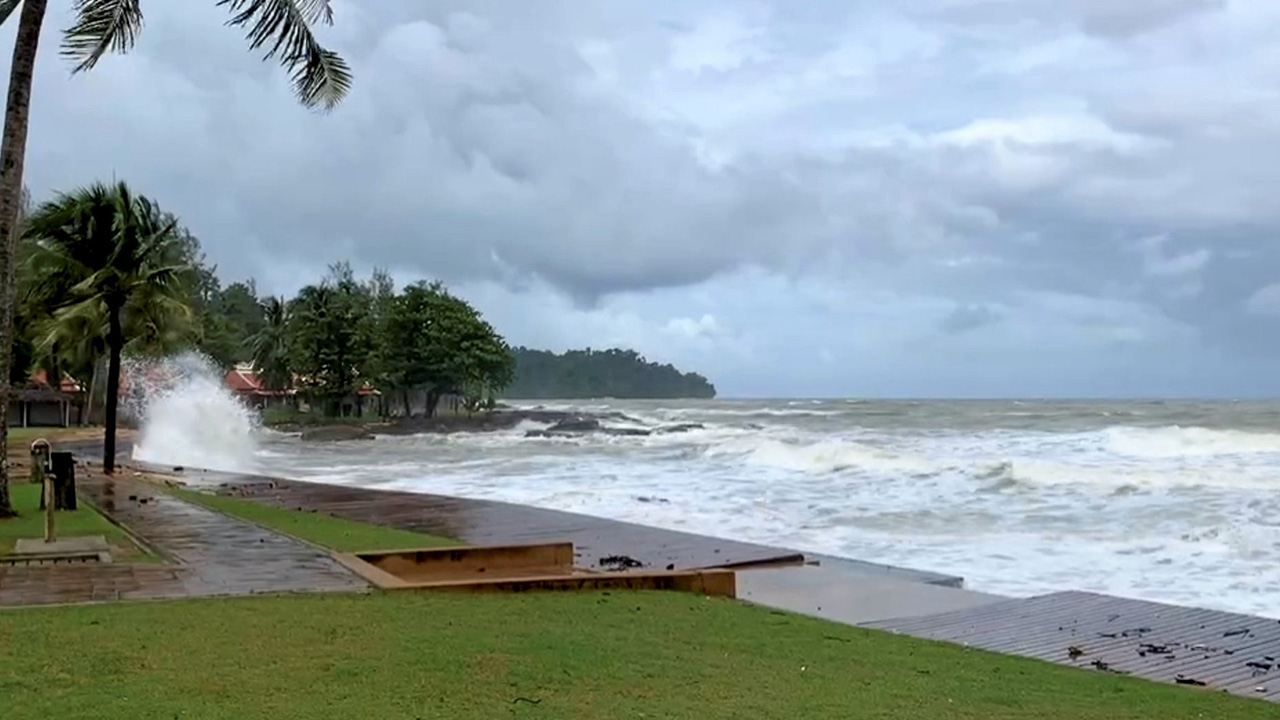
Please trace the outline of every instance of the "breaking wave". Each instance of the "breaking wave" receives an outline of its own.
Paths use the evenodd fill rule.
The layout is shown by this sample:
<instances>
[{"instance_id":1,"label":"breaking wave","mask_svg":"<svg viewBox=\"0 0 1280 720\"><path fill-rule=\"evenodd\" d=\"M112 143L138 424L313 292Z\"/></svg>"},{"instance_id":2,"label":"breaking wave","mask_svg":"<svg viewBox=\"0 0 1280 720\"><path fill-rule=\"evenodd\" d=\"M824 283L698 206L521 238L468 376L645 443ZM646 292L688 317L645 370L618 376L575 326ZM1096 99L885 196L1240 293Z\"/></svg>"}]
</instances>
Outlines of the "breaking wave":
<instances>
[{"instance_id":1,"label":"breaking wave","mask_svg":"<svg viewBox=\"0 0 1280 720\"><path fill-rule=\"evenodd\" d=\"M135 459L153 464L192 467L224 471L248 472L255 468L255 451L258 445L257 416L224 386L222 375L208 359L196 354L184 355L157 360L130 360L123 369L128 392L126 406L139 423L139 440L132 453Z\"/></svg>"}]
</instances>

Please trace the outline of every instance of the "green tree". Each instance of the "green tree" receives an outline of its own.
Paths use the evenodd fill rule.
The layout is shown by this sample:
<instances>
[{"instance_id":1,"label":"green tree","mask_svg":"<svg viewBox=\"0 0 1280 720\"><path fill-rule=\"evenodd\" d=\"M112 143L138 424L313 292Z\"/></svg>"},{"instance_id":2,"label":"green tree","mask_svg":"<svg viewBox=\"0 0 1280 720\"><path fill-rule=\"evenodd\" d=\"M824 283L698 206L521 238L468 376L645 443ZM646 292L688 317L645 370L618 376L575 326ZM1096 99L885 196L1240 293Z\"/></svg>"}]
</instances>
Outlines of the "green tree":
<instances>
[{"instance_id":1,"label":"green tree","mask_svg":"<svg viewBox=\"0 0 1280 720\"><path fill-rule=\"evenodd\" d=\"M341 415L344 401L355 395L367 375L367 367L372 355L372 334L369 329L370 305L367 288L356 281L349 265L343 263L331 267L329 276L320 284L303 287L289 306L292 363L301 380L306 396L322 401L326 415Z\"/></svg>"},{"instance_id":2,"label":"green tree","mask_svg":"<svg viewBox=\"0 0 1280 720\"><path fill-rule=\"evenodd\" d=\"M34 70L48 0L0 0L0 25L21 6L12 57L3 130L0 140L0 378L9 377L12 361L14 330L15 277L19 216L23 198L24 168ZM265 58L278 60L288 70L296 97L306 107L329 109L335 107L347 93L352 81L349 65L336 53L321 46L311 29L314 24L332 24L333 14L330 0L217 0L233 14L228 24L246 29L250 50L268 48ZM143 26L140 0L75 0L76 21L63 34L63 53L75 63L74 72L91 69L107 51L124 52L132 48ZM7 382L0 385L0 438L0 517L13 515L8 492L7 443L7 410L12 390Z\"/></svg>"},{"instance_id":3,"label":"green tree","mask_svg":"<svg viewBox=\"0 0 1280 720\"><path fill-rule=\"evenodd\" d=\"M263 320L262 326L250 339L250 351L253 364L266 388L279 391L291 388L293 381L293 372L290 354L290 316L288 303L277 297L269 297L262 301L261 308Z\"/></svg>"},{"instance_id":4,"label":"green tree","mask_svg":"<svg viewBox=\"0 0 1280 720\"><path fill-rule=\"evenodd\" d=\"M472 306L448 292L442 284L419 282L405 288L393 304L386 335L395 341L387 348L389 376L398 379L408 412L408 390L423 390L426 394L425 414L434 417L442 395L455 394L477 398L490 396L505 387L512 379L513 363L508 346L488 322Z\"/></svg>"},{"instance_id":5,"label":"green tree","mask_svg":"<svg viewBox=\"0 0 1280 720\"><path fill-rule=\"evenodd\" d=\"M363 284L369 302L368 313L363 326L367 334L367 341L370 352L365 364L364 377L384 393L393 393L402 385L392 371L390 353L398 341L390 333L390 322L396 298L395 282L386 270L375 269L370 279ZM379 407L384 417L388 414L388 403L382 402Z\"/></svg>"},{"instance_id":6,"label":"green tree","mask_svg":"<svg viewBox=\"0 0 1280 720\"><path fill-rule=\"evenodd\" d=\"M108 358L105 416L104 471L114 472L121 359L127 341L126 328L132 328L146 344L161 334L171 319L189 316L182 279L191 269L183 263L176 223L162 213L155 203L131 191L123 182L108 186L100 183L62 195L39 207L27 222L26 230L33 242L30 258L33 276L41 286L62 294L35 289L42 297L58 298L49 345L68 335L91 337L105 315Z\"/></svg>"},{"instance_id":7,"label":"green tree","mask_svg":"<svg viewBox=\"0 0 1280 720\"><path fill-rule=\"evenodd\" d=\"M223 324L226 330L231 350L228 357L220 363L224 368L237 363L246 362L252 359L251 340L262 329L264 321L263 308L258 299L254 282L250 280L246 282L237 282L227 286L218 293L211 309L215 316L224 320Z\"/></svg>"}]
</instances>

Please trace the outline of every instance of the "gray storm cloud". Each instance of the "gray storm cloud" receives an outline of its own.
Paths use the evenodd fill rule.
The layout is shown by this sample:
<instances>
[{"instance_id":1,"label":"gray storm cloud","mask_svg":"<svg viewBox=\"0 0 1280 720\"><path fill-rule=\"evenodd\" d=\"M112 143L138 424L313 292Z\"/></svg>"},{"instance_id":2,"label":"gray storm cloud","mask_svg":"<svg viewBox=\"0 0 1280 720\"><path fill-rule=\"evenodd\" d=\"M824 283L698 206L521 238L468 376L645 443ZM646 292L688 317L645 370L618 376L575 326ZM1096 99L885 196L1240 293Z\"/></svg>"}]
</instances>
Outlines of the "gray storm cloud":
<instances>
[{"instance_id":1,"label":"gray storm cloud","mask_svg":"<svg viewBox=\"0 0 1280 720\"><path fill-rule=\"evenodd\" d=\"M1261 0L1005 1L916 0L879 9L848 3L618 2L597 13L576 2L360 2L339 4L331 42L349 56L358 78L350 101L329 117L312 116L292 104L280 72L247 53L213 2L168 4L152 1L139 51L76 78L51 51L40 61L33 119L29 178L37 194L116 173L183 214L228 277L255 275L289 286L339 257L464 284L496 283L514 297L534 286L575 299L565 313L604 307L619 293L692 293L717 278L767 275L937 299L937 310L907 302L903 321L953 343L994 342L1040 310L1029 298L1043 291L1141 309L1116 313L1112 330L1073 333L1083 354L1178 337L1246 365L1279 349L1267 290L1277 282L1280 170L1263 160L1280 139L1274 68L1252 49L1280 39L1280 8ZM661 333L709 317L728 333L729 309L712 305L650 319L649 343L712 343L701 334ZM885 353L912 352L923 341L884 336ZM69 2L54 0L53 17L66 19Z\"/></svg>"}]
</instances>

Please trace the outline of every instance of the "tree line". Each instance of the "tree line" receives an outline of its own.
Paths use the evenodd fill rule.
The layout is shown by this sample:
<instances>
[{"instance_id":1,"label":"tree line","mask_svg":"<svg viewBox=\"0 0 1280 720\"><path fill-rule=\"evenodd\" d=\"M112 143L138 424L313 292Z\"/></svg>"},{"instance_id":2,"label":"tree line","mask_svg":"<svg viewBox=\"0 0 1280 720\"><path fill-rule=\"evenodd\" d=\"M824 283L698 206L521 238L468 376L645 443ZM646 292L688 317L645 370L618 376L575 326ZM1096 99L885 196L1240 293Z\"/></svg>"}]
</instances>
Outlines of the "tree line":
<instances>
[{"instance_id":1,"label":"tree line","mask_svg":"<svg viewBox=\"0 0 1280 720\"><path fill-rule=\"evenodd\" d=\"M478 405L492 401L514 379L514 359L504 339L471 305L438 282L421 281L399 289L384 270L358 280L347 263L334 264L322 281L301 288L293 297L259 297L252 282L233 283L224 289L195 236L154 202L136 194L124 183L90 185L32 208L24 223L10 383L23 384L33 370L43 370L51 380L69 375L89 384L91 398L104 387L106 422L112 437L123 356L161 357L189 350L200 352L224 368L240 363L253 363L266 390L289 391L328 415L344 414L348 401L366 386L407 403L411 392L425 395L424 414L433 414L441 397L454 394Z\"/></svg>"},{"instance_id":2,"label":"tree line","mask_svg":"<svg viewBox=\"0 0 1280 720\"><path fill-rule=\"evenodd\" d=\"M288 297L261 296L252 280L222 285L215 268L203 254L199 240L172 214L122 183L89 185L24 210L10 383L22 386L33 371L42 370L52 382L68 374L88 386L90 401L101 393L112 446L122 357L163 357L194 349L225 369L241 363L252 363L265 389L303 399L324 415L345 415L359 402L361 388L377 389L383 413L434 415L442 397L454 396L473 408L492 404L500 396L535 399L602 397L637 398L714 397L715 389L703 376L650 362L632 350L590 350L559 353L511 347L478 310L437 281L418 281L400 289L385 270L358 279L347 262L334 264L325 277Z\"/></svg>"},{"instance_id":3,"label":"tree line","mask_svg":"<svg viewBox=\"0 0 1280 720\"><path fill-rule=\"evenodd\" d=\"M717 391L705 376L691 372L683 373L671 365L650 362L633 350L614 349L600 350L574 350L560 354L518 346L513 352L516 365L515 379L505 396L522 399L574 399L597 398L640 399L684 398L714 399Z\"/></svg>"}]
</instances>

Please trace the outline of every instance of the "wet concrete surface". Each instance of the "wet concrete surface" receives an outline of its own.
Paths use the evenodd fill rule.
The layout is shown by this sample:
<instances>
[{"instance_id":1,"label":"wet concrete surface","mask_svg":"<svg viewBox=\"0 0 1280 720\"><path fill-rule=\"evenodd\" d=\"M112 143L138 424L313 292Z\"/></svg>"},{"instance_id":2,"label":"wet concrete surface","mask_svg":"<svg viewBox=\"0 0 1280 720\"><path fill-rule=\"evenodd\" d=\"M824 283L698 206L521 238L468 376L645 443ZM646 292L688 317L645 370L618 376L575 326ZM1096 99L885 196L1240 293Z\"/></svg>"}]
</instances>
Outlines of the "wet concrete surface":
<instances>
[{"instance_id":1,"label":"wet concrete surface","mask_svg":"<svg viewBox=\"0 0 1280 720\"><path fill-rule=\"evenodd\" d=\"M280 508L320 512L344 519L451 538L475 545L573 541L579 567L601 567L601 562L619 558L636 561L641 568L685 570L725 567L797 564L807 559L818 559L826 566L839 565L842 569L874 577L890 577L903 582L962 587L961 577L854 560L815 555L794 550L677 531L575 513L506 502L422 493L335 485L246 474L216 472L191 468L175 473L172 467L151 466L127 460L132 446L128 441L121 444L120 457L139 468L174 475L176 480ZM87 441L65 445L80 457L95 458L101 455L101 444Z\"/></svg>"},{"instance_id":2,"label":"wet concrete surface","mask_svg":"<svg viewBox=\"0 0 1280 720\"><path fill-rule=\"evenodd\" d=\"M976 607L1010 599L1005 597L934 584L904 581L885 574L869 574L837 565L824 565L748 570L737 573L738 598L752 603L847 624L858 624L893 618L913 617Z\"/></svg>"},{"instance_id":3,"label":"wet concrete surface","mask_svg":"<svg viewBox=\"0 0 1280 720\"><path fill-rule=\"evenodd\" d=\"M629 558L650 569L699 569L760 564L800 563L804 556L795 551L680 532L595 517L502 502L386 490L377 490L252 476L203 473L197 478L203 487L211 487L221 494L248 499L276 507L320 512L355 521L458 539L465 543L478 545L573 541L579 567L595 567L612 558Z\"/></svg>"},{"instance_id":4,"label":"wet concrete surface","mask_svg":"<svg viewBox=\"0 0 1280 720\"><path fill-rule=\"evenodd\" d=\"M0 606L296 592L362 591L367 584L331 558L326 551L254 525L172 497L141 481L123 478L86 477L78 482L79 494L138 536L166 560L166 564L84 564L60 566L0 566Z\"/></svg>"}]
</instances>

